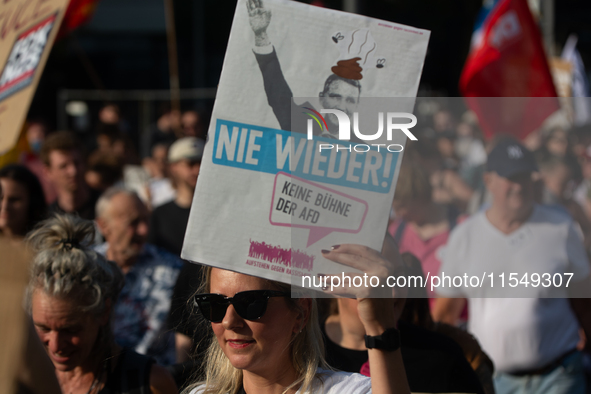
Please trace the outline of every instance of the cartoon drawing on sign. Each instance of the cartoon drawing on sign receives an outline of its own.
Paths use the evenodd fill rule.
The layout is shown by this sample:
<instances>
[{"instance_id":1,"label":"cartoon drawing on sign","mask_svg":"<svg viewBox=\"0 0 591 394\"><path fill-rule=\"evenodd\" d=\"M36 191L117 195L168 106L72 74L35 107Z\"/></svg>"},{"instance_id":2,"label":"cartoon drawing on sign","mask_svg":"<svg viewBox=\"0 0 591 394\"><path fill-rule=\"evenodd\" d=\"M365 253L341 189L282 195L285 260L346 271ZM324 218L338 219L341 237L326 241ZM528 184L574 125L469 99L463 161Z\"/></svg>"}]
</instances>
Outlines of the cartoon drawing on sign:
<instances>
[{"instance_id":1,"label":"cartoon drawing on sign","mask_svg":"<svg viewBox=\"0 0 591 394\"><path fill-rule=\"evenodd\" d=\"M350 34L338 32L329 38L336 43L340 53L335 66L329 67L332 72L324 82L323 90L318 94L321 109L335 109L343 112L352 120L353 114L358 108L362 89L363 68L366 64L373 64L374 57L377 45L368 29L357 29ZM300 113L314 117L309 111L319 115L316 111L312 110L313 104L306 102L298 107L302 110L292 112L292 105L291 100L293 93L283 74L277 54L267 33L267 29L271 21L271 11L265 8L261 0L248 0L247 4L250 26L254 33L255 42L254 53L263 77L264 87L268 101L280 125L281 129L294 132L305 133L305 128L292 127L293 124L305 124L305 122L294 122L291 115ZM327 138L338 138L339 123L337 117L330 113L325 116L324 125L319 124L321 130L315 134Z\"/></svg>"},{"instance_id":2,"label":"cartoon drawing on sign","mask_svg":"<svg viewBox=\"0 0 591 394\"><path fill-rule=\"evenodd\" d=\"M208 134L209 138L185 236L182 256L187 260L290 283L305 275L340 272L343 268L323 257L322 250L335 244L356 243L376 249L381 248L393 195L404 143L409 137L405 130L416 123L409 121L418 87L429 36L427 31L293 1L277 0L239 0L225 57Z\"/></svg>"},{"instance_id":3,"label":"cartoon drawing on sign","mask_svg":"<svg viewBox=\"0 0 591 394\"><path fill-rule=\"evenodd\" d=\"M344 36L339 32L335 34L332 38L332 40L336 43L338 43L338 41L344 39Z\"/></svg>"}]
</instances>

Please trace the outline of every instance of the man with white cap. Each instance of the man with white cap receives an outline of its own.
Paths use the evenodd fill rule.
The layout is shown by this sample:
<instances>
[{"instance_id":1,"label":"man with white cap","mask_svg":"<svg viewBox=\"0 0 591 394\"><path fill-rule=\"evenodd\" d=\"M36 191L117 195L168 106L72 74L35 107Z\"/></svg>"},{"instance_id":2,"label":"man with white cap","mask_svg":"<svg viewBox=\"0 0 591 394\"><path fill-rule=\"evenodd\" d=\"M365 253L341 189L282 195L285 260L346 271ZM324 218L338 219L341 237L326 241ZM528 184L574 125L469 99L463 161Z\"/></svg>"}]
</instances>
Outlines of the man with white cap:
<instances>
[{"instance_id":1,"label":"man with white cap","mask_svg":"<svg viewBox=\"0 0 591 394\"><path fill-rule=\"evenodd\" d=\"M203 140L193 137L186 137L178 140L170 146L168 158L169 162L169 171L173 185L176 190L176 198L172 201L156 208L152 213L148 241L167 250L180 257L191 206L198 177L201 160L205 144ZM199 285L200 273L199 265L189 263L185 263L182 269L173 294L169 324L176 332L177 362L186 362L192 349L195 324L187 310L187 305L186 301L195 291Z\"/></svg>"},{"instance_id":2,"label":"man with white cap","mask_svg":"<svg viewBox=\"0 0 591 394\"><path fill-rule=\"evenodd\" d=\"M178 140L170 146L168 156L170 176L173 186L176 190L176 199L156 208L151 215L150 232L148 236L148 242L163 248L180 257L183 241L197 180L204 147L203 140L193 137L186 137Z\"/></svg>"},{"instance_id":3,"label":"man with white cap","mask_svg":"<svg viewBox=\"0 0 591 394\"><path fill-rule=\"evenodd\" d=\"M577 349L580 327L590 334L590 315L589 300L579 290L588 286L590 271L580 232L568 215L535 203L532 175L537 169L533 154L515 140L507 139L499 142L489 154L484 181L492 197L492 205L486 210L480 211L455 228L442 255L440 276L491 275L495 281L492 287L489 281L480 286L448 287L436 289L439 295L447 298L439 298L433 311L435 319L453 323L459 315L467 297L469 302L469 315L468 328L496 365L495 388L498 394L545 393L585 393L585 379L582 367L582 354ZM572 273L572 280L568 289L556 285L552 290L544 278L563 273ZM535 285L535 281L539 276L545 282Z\"/></svg>"}]
</instances>

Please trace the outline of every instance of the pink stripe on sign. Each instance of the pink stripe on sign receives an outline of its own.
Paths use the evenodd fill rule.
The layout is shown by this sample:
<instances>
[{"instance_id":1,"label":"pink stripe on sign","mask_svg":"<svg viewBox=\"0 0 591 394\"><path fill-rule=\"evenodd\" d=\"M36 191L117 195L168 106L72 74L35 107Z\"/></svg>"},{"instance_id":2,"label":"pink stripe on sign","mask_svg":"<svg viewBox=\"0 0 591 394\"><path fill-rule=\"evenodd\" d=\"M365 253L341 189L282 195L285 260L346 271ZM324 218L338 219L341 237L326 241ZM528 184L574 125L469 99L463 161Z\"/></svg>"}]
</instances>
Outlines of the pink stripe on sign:
<instances>
[{"instance_id":1,"label":"pink stripe on sign","mask_svg":"<svg viewBox=\"0 0 591 394\"><path fill-rule=\"evenodd\" d=\"M286 249L263 242L259 242L250 240L250 244L248 256L257 259L267 261L271 263L283 265L292 268L304 269L308 271L313 271L314 256L311 256L299 250Z\"/></svg>"}]
</instances>

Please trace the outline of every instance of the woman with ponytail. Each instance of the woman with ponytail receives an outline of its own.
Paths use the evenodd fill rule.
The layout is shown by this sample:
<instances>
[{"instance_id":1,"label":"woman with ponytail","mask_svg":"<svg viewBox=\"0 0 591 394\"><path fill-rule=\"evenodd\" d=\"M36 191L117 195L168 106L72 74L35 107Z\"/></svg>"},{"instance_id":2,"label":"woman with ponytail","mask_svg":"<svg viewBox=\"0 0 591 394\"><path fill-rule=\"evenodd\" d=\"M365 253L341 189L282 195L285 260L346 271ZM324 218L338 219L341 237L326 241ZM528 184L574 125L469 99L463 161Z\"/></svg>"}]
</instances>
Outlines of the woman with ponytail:
<instances>
[{"instance_id":1,"label":"woman with ponytail","mask_svg":"<svg viewBox=\"0 0 591 394\"><path fill-rule=\"evenodd\" d=\"M111 311L123 284L123 275L115 263L108 261L89 247L94 235L94 222L70 215L57 215L43 222L26 238L34 253L30 283L27 289L28 306L37 332L54 366L62 392L72 394L176 393L177 389L169 373L161 367L153 364L152 360L129 349L122 349L114 342L111 330Z\"/></svg>"}]
</instances>

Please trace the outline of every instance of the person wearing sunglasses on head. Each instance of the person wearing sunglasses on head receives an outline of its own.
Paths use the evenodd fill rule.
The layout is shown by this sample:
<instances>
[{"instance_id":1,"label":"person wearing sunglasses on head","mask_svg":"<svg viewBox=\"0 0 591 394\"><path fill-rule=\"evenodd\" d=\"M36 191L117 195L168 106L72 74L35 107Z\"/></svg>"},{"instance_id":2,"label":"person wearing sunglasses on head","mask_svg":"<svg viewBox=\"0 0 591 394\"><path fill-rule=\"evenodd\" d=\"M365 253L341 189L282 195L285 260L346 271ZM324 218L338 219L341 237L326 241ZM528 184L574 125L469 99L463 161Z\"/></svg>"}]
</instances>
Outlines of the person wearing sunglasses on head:
<instances>
[{"instance_id":1,"label":"person wearing sunglasses on head","mask_svg":"<svg viewBox=\"0 0 591 394\"><path fill-rule=\"evenodd\" d=\"M359 300L358 313L368 336L366 340L371 370L371 379L358 374L331 371L324 360L324 353L315 300L311 298L293 298L290 285L208 266L204 271L203 293L196 294L194 300L204 318L209 321L214 335L206 357L205 380L189 386L183 393L198 394L273 394L277 393L295 394L316 393L345 394L362 393L389 394L408 393L409 389L400 353L398 332L395 327L402 308L401 299L393 297L392 288L336 288L329 293L336 295L353 295ZM384 255L365 246L348 244L335 246L330 250L322 250L325 258L379 277L383 279L394 273L394 268L400 265L400 254L390 237L385 244Z\"/></svg>"}]
</instances>

